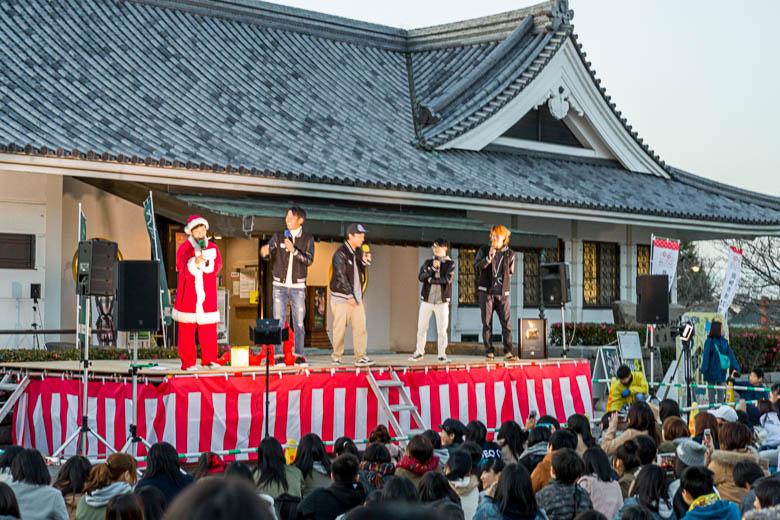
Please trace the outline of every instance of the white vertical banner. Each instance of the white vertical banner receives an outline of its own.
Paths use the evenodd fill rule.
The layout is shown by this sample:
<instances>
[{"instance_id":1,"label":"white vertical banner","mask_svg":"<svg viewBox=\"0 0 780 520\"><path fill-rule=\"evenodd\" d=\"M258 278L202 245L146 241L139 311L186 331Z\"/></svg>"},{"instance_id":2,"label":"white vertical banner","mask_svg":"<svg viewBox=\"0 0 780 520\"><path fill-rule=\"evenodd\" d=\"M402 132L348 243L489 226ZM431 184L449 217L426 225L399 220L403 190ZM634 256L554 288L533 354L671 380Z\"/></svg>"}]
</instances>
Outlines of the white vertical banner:
<instances>
[{"instance_id":1,"label":"white vertical banner","mask_svg":"<svg viewBox=\"0 0 780 520\"><path fill-rule=\"evenodd\" d=\"M734 246L730 246L729 251L726 271L718 308L718 313L722 315L726 319L728 316L728 309L733 301L738 287L741 276L741 268L743 251Z\"/></svg>"},{"instance_id":2,"label":"white vertical banner","mask_svg":"<svg viewBox=\"0 0 780 520\"><path fill-rule=\"evenodd\" d=\"M668 290L671 291L676 273L680 246L680 241L676 240L653 236L652 239L650 275L667 275L669 285Z\"/></svg>"}]
</instances>

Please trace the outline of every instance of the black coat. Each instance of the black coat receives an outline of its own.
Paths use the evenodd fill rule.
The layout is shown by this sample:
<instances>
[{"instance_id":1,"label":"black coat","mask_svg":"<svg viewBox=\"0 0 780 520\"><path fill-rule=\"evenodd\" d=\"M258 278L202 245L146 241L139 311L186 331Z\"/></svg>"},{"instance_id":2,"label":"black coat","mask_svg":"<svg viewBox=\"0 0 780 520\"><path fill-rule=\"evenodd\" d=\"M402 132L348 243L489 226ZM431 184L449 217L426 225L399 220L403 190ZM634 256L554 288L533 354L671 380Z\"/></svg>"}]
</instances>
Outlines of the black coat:
<instances>
[{"instance_id":1,"label":"black coat","mask_svg":"<svg viewBox=\"0 0 780 520\"><path fill-rule=\"evenodd\" d=\"M365 292L367 284L366 270L367 266L364 260L362 248L355 251L345 242L335 252L332 259L332 276L330 282L330 289L333 296L345 298L350 298L355 296L353 284L353 277L354 263L357 262L363 292Z\"/></svg>"},{"instance_id":2,"label":"black coat","mask_svg":"<svg viewBox=\"0 0 780 520\"><path fill-rule=\"evenodd\" d=\"M304 231L302 231L300 236L294 241L292 283L305 283L307 276L308 267L313 263L314 257L314 240L312 236ZM273 261L273 266L272 271L273 281L284 283L286 280L290 254L284 246L285 237L283 232L276 232L272 237L268 244L269 248L269 256Z\"/></svg>"},{"instance_id":3,"label":"black coat","mask_svg":"<svg viewBox=\"0 0 780 520\"><path fill-rule=\"evenodd\" d=\"M302 500L297 509L298 520L333 520L338 516L360 505L364 502L366 495L363 485L357 482L347 483L334 482L328 487L314 490Z\"/></svg>"},{"instance_id":4,"label":"black coat","mask_svg":"<svg viewBox=\"0 0 780 520\"><path fill-rule=\"evenodd\" d=\"M455 262L447 256L441 262L438 272L432 268L433 259L426 260L421 267L418 278L423 284L421 291L421 301L427 301L432 285L437 284L441 286L442 298L444 302L451 302L452 284L455 272Z\"/></svg>"},{"instance_id":5,"label":"black coat","mask_svg":"<svg viewBox=\"0 0 780 520\"><path fill-rule=\"evenodd\" d=\"M491 261L488 260L488 254L490 250L490 246L485 245L480 248L475 257L475 266L478 276L478 290L485 291L490 294L496 294L491 291L495 281L501 285L501 295L509 295L511 278L514 273L515 257L515 253L507 245L501 250L503 258L494 278L494 268Z\"/></svg>"}]
</instances>

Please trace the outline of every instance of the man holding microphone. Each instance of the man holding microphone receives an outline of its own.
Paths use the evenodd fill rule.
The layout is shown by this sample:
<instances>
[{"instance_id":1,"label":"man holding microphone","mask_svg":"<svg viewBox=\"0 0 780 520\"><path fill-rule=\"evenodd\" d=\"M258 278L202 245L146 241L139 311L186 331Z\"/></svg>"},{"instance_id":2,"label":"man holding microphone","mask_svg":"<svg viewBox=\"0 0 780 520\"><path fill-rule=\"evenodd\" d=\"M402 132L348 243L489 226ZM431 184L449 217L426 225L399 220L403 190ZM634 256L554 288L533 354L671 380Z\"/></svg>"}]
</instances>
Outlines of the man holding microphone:
<instances>
[{"instance_id":1,"label":"man holding microphone","mask_svg":"<svg viewBox=\"0 0 780 520\"><path fill-rule=\"evenodd\" d=\"M330 287L331 295L331 306L333 313L333 347L332 360L335 365L341 364L344 348L344 339L347 325L351 323L352 329L355 366L369 366L375 363L366 355L367 343L366 319L363 298L367 285L367 269L372 260L369 247L364 243L367 230L362 224L354 223L348 226L345 241L335 252L332 259Z\"/></svg>"},{"instance_id":2,"label":"man holding microphone","mask_svg":"<svg viewBox=\"0 0 780 520\"><path fill-rule=\"evenodd\" d=\"M483 341L486 351L487 360L493 360L495 356L492 340L492 317L494 310L498 315L502 330L502 337L506 362L518 359L513 354L512 339L510 294L511 278L514 273L515 253L508 247L510 232L504 225L496 225L491 228L490 235L490 245L482 246L478 251L475 258L475 266L478 277L478 298L483 328Z\"/></svg>"},{"instance_id":3,"label":"man holding microphone","mask_svg":"<svg viewBox=\"0 0 780 520\"><path fill-rule=\"evenodd\" d=\"M287 309L289 304L291 311L292 324L294 336L294 350L297 363L305 363L304 350L305 329L304 322L306 311L306 282L308 267L313 263L315 249L313 237L302 229L307 213L299 206L292 206L287 211L285 218L286 230L275 233L267 244L261 247L261 257L272 258L272 275L273 279L272 294L272 307L273 318L279 320L283 323L287 320Z\"/></svg>"}]
</instances>

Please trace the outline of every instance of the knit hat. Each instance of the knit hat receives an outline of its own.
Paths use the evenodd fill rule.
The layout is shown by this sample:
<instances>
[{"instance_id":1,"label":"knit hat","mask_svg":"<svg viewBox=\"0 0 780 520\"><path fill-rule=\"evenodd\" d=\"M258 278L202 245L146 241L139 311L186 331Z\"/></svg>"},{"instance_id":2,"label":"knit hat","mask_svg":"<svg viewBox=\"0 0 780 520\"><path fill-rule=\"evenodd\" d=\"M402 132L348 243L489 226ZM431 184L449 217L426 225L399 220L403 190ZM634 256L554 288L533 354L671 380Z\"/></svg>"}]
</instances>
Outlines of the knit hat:
<instances>
[{"instance_id":1,"label":"knit hat","mask_svg":"<svg viewBox=\"0 0 780 520\"><path fill-rule=\"evenodd\" d=\"M738 415L736 411L729 406L723 405L709 412L714 416L719 419L723 420L730 423L736 423L738 420Z\"/></svg>"},{"instance_id":2,"label":"knit hat","mask_svg":"<svg viewBox=\"0 0 780 520\"><path fill-rule=\"evenodd\" d=\"M191 215L188 219L186 224L184 228L185 233L189 235L191 234L192 230L196 227L200 225L204 225L208 231L209 225L207 220L199 215Z\"/></svg>"},{"instance_id":3,"label":"knit hat","mask_svg":"<svg viewBox=\"0 0 780 520\"><path fill-rule=\"evenodd\" d=\"M697 466L704 466L705 464L706 447L690 439L685 439L676 447L676 457L688 467Z\"/></svg>"}]
</instances>

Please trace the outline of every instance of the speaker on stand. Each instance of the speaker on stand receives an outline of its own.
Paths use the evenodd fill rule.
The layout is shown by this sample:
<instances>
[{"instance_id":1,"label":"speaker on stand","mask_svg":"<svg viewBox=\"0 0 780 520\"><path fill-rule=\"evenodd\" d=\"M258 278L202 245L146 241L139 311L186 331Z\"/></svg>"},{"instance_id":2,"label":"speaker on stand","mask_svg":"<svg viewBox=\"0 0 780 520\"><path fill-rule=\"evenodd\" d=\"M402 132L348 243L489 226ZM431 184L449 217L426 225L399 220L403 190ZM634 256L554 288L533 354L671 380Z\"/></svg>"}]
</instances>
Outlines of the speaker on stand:
<instances>
[{"instance_id":1,"label":"speaker on stand","mask_svg":"<svg viewBox=\"0 0 780 520\"><path fill-rule=\"evenodd\" d=\"M151 444L137 433L137 389L139 369L158 365L156 364L138 364L138 332L156 332L160 323L159 263L155 261L135 260L118 262L115 272L116 300L115 307L117 330L134 333L132 344L132 360L129 370L132 386L131 417L128 437L121 451L137 456L137 443L143 443L148 449Z\"/></svg>"},{"instance_id":2,"label":"speaker on stand","mask_svg":"<svg viewBox=\"0 0 780 520\"><path fill-rule=\"evenodd\" d=\"M570 267L568 263L562 262L540 264L541 293L545 305L550 307L559 306L561 310L562 347L563 349L562 354L565 359L568 353L568 349L566 343L565 318L565 304L571 301L570 274Z\"/></svg>"},{"instance_id":3,"label":"speaker on stand","mask_svg":"<svg viewBox=\"0 0 780 520\"><path fill-rule=\"evenodd\" d=\"M654 325L669 324L669 275L641 275L636 278L637 306L637 321L648 326L646 344L650 349L650 390L651 398L655 398L656 390L654 386Z\"/></svg>"}]
</instances>

